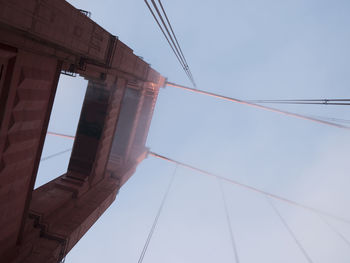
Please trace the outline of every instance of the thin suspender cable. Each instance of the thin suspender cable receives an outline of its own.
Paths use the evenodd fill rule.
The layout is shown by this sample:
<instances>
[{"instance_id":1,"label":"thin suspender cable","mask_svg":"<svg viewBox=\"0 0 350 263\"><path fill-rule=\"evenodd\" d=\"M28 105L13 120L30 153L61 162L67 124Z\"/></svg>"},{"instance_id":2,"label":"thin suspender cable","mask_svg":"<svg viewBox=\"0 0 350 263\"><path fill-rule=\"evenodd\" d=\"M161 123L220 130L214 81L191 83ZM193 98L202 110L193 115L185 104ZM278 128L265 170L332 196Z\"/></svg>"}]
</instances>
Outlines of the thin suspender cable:
<instances>
[{"instance_id":1,"label":"thin suspender cable","mask_svg":"<svg viewBox=\"0 0 350 263\"><path fill-rule=\"evenodd\" d=\"M191 77L193 81L194 86L196 87L193 76L191 72L186 59L179 43L175 33L169 19L163 6L161 0L158 0L160 6L162 10L168 24L173 35L180 52L180 54L182 57L185 65L188 70Z\"/></svg>"},{"instance_id":2,"label":"thin suspender cable","mask_svg":"<svg viewBox=\"0 0 350 263\"><path fill-rule=\"evenodd\" d=\"M154 0L151 0L152 3L159 17L161 22L162 22L163 26L168 34L169 37L174 47L182 62L182 64L185 68L186 66L186 64L173 38L169 31L169 30L159 10Z\"/></svg>"},{"instance_id":3,"label":"thin suspender cable","mask_svg":"<svg viewBox=\"0 0 350 263\"><path fill-rule=\"evenodd\" d=\"M156 22L163 34L167 41L169 45L173 51L179 62L184 69L184 65L183 65L181 60L177 53L176 52L168 37L164 31L163 27L160 25L159 21L153 11L151 7L147 1L148 0L144 0L144 1L146 4L148 8Z\"/></svg>"},{"instance_id":4,"label":"thin suspender cable","mask_svg":"<svg viewBox=\"0 0 350 263\"><path fill-rule=\"evenodd\" d=\"M163 209L164 205L166 201L172 185L177 171L178 165L176 165L173 173L161 203L156 216L154 220L153 224L150 230L149 234L145 243L143 249L139 258L138 263L142 263L145 256L152 237L155 230L161 213Z\"/></svg>"},{"instance_id":5,"label":"thin suspender cable","mask_svg":"<svg viewBox=\"0 0 350 263\"><path fill-rule=\"evenodd\" d=\"M40 159L40 162L42 162L52 158L63 154L68 152L72 150L72 148L69 148L69 149L59 152L58 153L47 156Z\"/></svg>"},{"instance_id":6,"label":"thin suspender cable","mask_svg":"<svg viewBox=\"0 0 350 263\"><path fill-rule=\"evenodd\" d=\"M341 233L333 226L321 215L319 215L319 216L324 223L328 226L330 230L334 232L339 238L343 240L346 245L350 248L350 241Z\"/></svg>"},{"instance_id":7,"label":"thin suspender cable","mask_svg":"<svg viewBox=\"0 0 350 263\"><path fill-rule=\"evenodd\" d=\"M172 87L179 88L198 93L229 101L261 109L286 115L301 119L307 120L327 125L339 128L346 129L350 130L350 127L335 123L318 119L303 115L282 110L253 103L246 101L217 94L188 87L169 82L167 82L167 85Z\"/></svg>"},{"instance_id":8,"label":"thin suspender cable","mask_svg":"<svg viewBox=\"0 0 350 263\"><path fill-rule=\"evenodd\" d=\"M156 22L158 26L162 32L168 43L178 60L181 66L192 83L193 84L195 85L195 83L194 83L190 73L188 71L186 66L182 60L179 52L179 54L175 51L176 45L173 46L170 41L164 30L156 16L151 7L147 1L148 0L144 0L149 10ZM163 22L164 25L164 22L160 14L158 9L157 12L159 14L160 18ZM158 8L156 6L153 0L152 2L156 9ZM169 32L166 26L165 29ZM171 37L170 33L169 36L170 37Z\"/></svg>"},{"instance_id":9,"label":"thin suspender cable","mask_svg":"<svg viewBox=\"0 0 350 263\"><path fill-rule=\"evenodd\" d=\"M185 67L182 62L179 56L176 52L168 37L164 31L164 30L160 24L159 21L153 11L151 7L147 1L148 0L144 0L149 10L159 27L167 41L172 50L175 55L181 66L184 70L188 78L190 78L187 71L186 72Z\"/></svg>"},{"instance_id":10,"label":"thin suspender cable","mask_svg":"<svg viewBox=\"0 0 350 263\"><path fill-rule=\"evenodd\" d=\"M182 58L185 63L186 66L187 64L187 62L185 57L182 51L181 46L180 46L171 24L166 12L162 4L161 0L158 0L158 2L161 8L167 22L169 26L171 33L172 31L172 35L173 35L180 52Z\"/></svg>"},{"instance_id":11,"label":"thin suspender cable","mask_svg":"<svg viewBox=\"0 0 350 263\"><path fill-rule=\"evenodd\" d=\"M270 205L279 218L282 223L293 239L298 247L305 257L305 258L309 263L313 263L312 259L310 257L301 243L297 238L295 234L286 221L281 214L277 208L272 202L269 197L266 196L267 201Z\"/></svg>"},{"instance_id":12,"label":"thin suspender cable","mask_svg":"<svg viewBox=\"0 0 350 263\"><path fill-rule=\"evenodd\" d=\"M159 3L168 23L172 33L170 33L168 28L154 0L151 0L153 4L153 5L157 12L162 22L162 23L166 30L176 50L182 61L185 68L183 69L186 71L187 71L190 77L190 79L193 85L196 86L191 72L185 58L184 57L180 47L177 40L175 44L175 42L172 36L173 35L176 40L176 37L173 30L172 29L170 22L164 9L162 3L158 0Z\"/></svg>"},{"instance_id":13,"label":"thin suspender cable","mask_svg":"<svg viewBox=\"0 0 350 263\"><path fill-rule=\"evenodd\" d=\"M236 244L232 227L231 222L230 216L229 214L227 202L223 187L221 181L221 179L217 178L224 206L225 214L227 223L229 230L231 242L231 244L233 251L235 259L235 262L237 263L241 262L239 260L238 252Z\"/></svg>"},{"instance_id":14,"label":"thin suspender cable","mask_svg":"<svg viewBox=\"0 0 350 263\"><path fill-rule=\"evenodd\" d=\"M251 191L256 192L281 201L297 207L299 207L314 213L323 215L345 223L350 224L350 219L344 218L316 208L302 204L280 196L274 194L254 187L225 177L214 174L204 170L179 161L174 160L164 156L150 151L149 155L166 161L171 162L201 173L208 176L219 178L228 183L236 185Z\"/></svg>"}]
</instances>

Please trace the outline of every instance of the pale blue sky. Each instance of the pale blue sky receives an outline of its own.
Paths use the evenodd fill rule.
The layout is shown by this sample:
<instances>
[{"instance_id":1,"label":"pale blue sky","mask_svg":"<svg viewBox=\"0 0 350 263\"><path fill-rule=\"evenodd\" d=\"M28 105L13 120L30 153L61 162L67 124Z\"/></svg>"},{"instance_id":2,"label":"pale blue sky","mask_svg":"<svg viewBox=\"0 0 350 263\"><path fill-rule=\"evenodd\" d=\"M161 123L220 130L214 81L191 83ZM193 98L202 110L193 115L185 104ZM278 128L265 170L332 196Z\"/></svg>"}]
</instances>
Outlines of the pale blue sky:
<instances>
[{"instance_id":1,"label":"pale blue sky","mask_svg":"<svg viewBox=\"0 0 350 263\"><path fill-rule=\"evenodd\" d=\"M350 98L350 15L350 1L310 0L247 0L243 1L227 0L214 1L200 0L162 0L200 89L244 99L319 98ZM153 151L308 205L350 218L349 204L350 132L231 103L169 87L160 92L147 144ZM216 180L179 167L175 180L144 261L146 263L191 263L234 262L222 201ZM137 262L162 197L174 168L172 164L149 157L138 168L136 173L121 190L115 202L71 252L65 262ZM226 184L225 190L241 263L299 263L307 262L263 196ZM158 29L142 0L114 1L70 1L75 7L92 12L92 19L117 36L172 82L190 85ZM292 229L315 263L350 263L350 248L324 224L318 216L280 202L274 201ZM61 78L50 126L51 131L74 135L86 84L82 78ZM349 109L345 107L289 105L280 108L301 113L349 119ZM42 163L38 177L38 186L65 172L69 153ZM66 139L47 137L43 157L67 149L73 143ZM331 220L329 221L350 240L350 226Z\"/></svg>"}]
</instances>

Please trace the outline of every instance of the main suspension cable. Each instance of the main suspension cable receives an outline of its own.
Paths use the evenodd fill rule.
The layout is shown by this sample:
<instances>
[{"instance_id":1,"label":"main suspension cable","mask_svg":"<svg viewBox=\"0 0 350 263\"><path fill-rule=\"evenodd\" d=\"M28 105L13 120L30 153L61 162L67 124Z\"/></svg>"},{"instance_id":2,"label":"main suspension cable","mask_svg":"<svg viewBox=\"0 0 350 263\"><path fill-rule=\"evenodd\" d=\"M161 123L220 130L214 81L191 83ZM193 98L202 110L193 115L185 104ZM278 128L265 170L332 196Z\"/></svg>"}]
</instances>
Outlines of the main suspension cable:
<instances>
[{"instance_id":1,"label":"main suspension cable","mask_svg":"<svg viewBox=\"0 0 350 263\"><path fill-rule=\"evenodd\" d=\"M286 102L296 102L294 101L303 102L326 102L324 103L331 102L346 102L344 101L350 102L350 99L328 99L324 98L326 99L282 99L264 100L257 100L255 101L274 102L279 102L277 101Z\"/></svg>"},{"instance_id":2,"label":"main suspension cable","mask_svg":"<svg viewBox=\"0 0 350 263\"><path fill-rule=\"evenodd\" d=\"M350 104L348 99L308 99L310 100L304 99L306 100L246 100L247 102L261 104L292 104L303 105L301 104L308 105L326 105L345 106L349 106Z\"/></svg>"},{"instance_id":3,"label":"main suspension cable","mask_svg":"<svg viewBox=\"0 0 350 263\"><path fill-rule=\"evenodd\" d=\"M292 238L300 250L303 254L305 258L309 263L313 263L312 259L311 259L306 250L298 239L295 234L286 221L281 214L277 208L272 202L269 197L266 196L266 198L268 202L280 220Z\"/></svg>"},{"instance_id":4,"label":"main suspension cable","mask_svg":"<svg viewBox=\"0 0 350 263\"><path fill-rule=\"evenodd\" d=\"M163 209L164 205L166 201L172 185L177 171L178 165L176 165L173 173L161 203L154 221L149 233L138 261L138 263L142 263L145 256L152 237L158 223L159 218Z\"/></svg>"},{"instance_id":5,"label":"main suspension cable","mask_svg":"<svg viewBox=\"0 0 350 263\"><path fill-rule=\"evenodd\" d=\"M226 197L221 181L221 179L217 178L224 206L225 214L227 223L229 230L231 242L231 244L235 259L235 262L238 263L240 262L239 259L237 247L235 240L233 231L230 217L227 202Z\"/></svg>"},{"instance_id":6,"label":"main suspension cable","mask_svg":"<svg viewBox=\"0 0 350 263\"><path fill-rule=\"evenodd\" d=\"M272 198L289 204L294 206L299 207L314 213L323 215L345 223L350 224L350 219L344 218L322 210L309 206L294 201L260 189L240 182L221 176L193 166L170 158L156 153L151 151L150 151L148 155L170 162L177 164L190 169L198 172L205 175L221 179L226 182L232 184L239 186L246 189Z\"/></svg>"},{"instance_id":7,"label":"main suspension cable","mask_svg":"<svg viewBox=\"0 0 350 263\"><path fill-rule=\"evenodd\" d=\"M58 133L48 131L47 134L50 135L64 138L71 139L75 139L75 138L74 136Z\"/></svg>"},{"instance_id":8,"label":"main suspension cable","mask_svg":"<svg viewBox=\"0 0 350 263\"><path fill-rule=\"evenodd\" d=\"M249 106L265 110L282 114L294 117L301 119L307 120L323 124L339 128L346 129L350 130L350 127L335 123L315 118L300 114L282 110L257 104L247 101L234 98L217 94L201 90L195 89L174 83L170 82L167 82L167 85L173 87L182 89L194 92L225 100Z\"/></svg>"},{"instance_id":9,"label":"main suspension cable","mask_svg":"<svg viewBox=\"0 0 350 263\"><path fill-rule=\"evenodd\" d=\"M249 190L265 195L301 208L308 210L317 214L326 216L345 223L350 224L350 219L345 218L332 214L328 212L317 209L288 199L268 192L239 182L225 177L214 174L199 168L193 166L170 158L156 153L149 150L149 156L152 156L182 166L201 173L205 175L221 179L226 182L232 184L236 185ZM57 133L50 132L50 135L63 137L72 139L76 138L74 136L64 135Z\"/></svg>"}]
</instances>

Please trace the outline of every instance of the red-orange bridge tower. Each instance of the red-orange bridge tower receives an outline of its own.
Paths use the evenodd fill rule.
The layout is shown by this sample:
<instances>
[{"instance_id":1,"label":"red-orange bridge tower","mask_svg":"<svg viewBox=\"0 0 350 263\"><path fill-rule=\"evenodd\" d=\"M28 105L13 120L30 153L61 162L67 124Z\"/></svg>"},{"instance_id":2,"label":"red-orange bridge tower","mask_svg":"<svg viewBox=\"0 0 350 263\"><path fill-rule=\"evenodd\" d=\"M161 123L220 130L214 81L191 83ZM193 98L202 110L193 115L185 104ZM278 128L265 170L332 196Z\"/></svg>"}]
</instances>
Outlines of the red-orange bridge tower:
<instances>
[{"instance_id":1,"label":"red-orange bridge tower","mask_svg":"<svg viewBox=\"0 0 350 263\"><path fill-rule=\"evenodd\" d=\"M145 158L147 154L145 143L159 89L165 84L165 79L140 58L133 54L133 50L95 23L80 10L76 9L64 0L0 0L0 211L0 262L60 262L65 256L114 200L119 189L135 171L137 164ZM89 81L82 109L68 171L63 175L33 191L45 137L59 77L62 71L68 74L78 74Z\"/></svg>"}]
</instances>

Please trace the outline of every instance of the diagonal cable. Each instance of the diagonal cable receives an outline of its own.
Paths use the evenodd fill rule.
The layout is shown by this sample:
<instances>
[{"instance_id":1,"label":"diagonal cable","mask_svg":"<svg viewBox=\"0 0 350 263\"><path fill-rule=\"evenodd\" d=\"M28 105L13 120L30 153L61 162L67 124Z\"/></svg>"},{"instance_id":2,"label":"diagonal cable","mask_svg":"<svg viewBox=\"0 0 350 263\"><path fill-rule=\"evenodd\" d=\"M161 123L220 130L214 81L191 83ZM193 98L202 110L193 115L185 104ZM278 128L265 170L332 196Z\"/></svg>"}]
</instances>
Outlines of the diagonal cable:
<instances>
[{"instance_id":1,"label":"diagonal cable","mask_svg":"<svg viewBox=\"0 0 350 263\"><path fill-rule=\"evenodd\" d=\"M186 90L193 92L198 93L225 100L232 102L249 106L264 110L278 113L297 118L311 121L339 128L346 129L350 130L350 127L336 123L323 120L300 114L282 110L257 104L247 101L234 98L217 94L214 93L201 90L195 89L181 85L176 84L171 82L167 82L167 86L169 86Z\"/></svg>"},{"instance_id":2,"label":"diagonal cable","mask_svg":"<svg viewBox=\"0 0 350 263\"><path fill-rule=\"evenodd\" d=\"M179 50L179 49L174 40L173 37L169 31L169 30L163 18L161 13L156 4L154 0L151 0L152 3L156 11L161 22L167 33L169 38L172 43L173 47L175 48L176 52L179 56L181 60L182 64L185 68L186 71L186 64L184 59ZM164 13L164 8L163 11Z\"/></svg>"},{"instance_id":3,"label":"diagonal cable","mask_svg":"<svg viewBox=\"0 0 350 263\"><path fill-rule=\"evenodd\" d=\"M350 99L339 99L341 98L333 99L329 99L326 98L322 99L272 99L268 100L266 99L260 100L256 100L254 101L259 101L260 103L265 102L322 102L325 104L327 104L329 102L350 102Z\"/></svg>"},{"instance_id":4,"label":"diagonal cable","mask_svg":"<svg viewBox=\"0 0 350 263\"><path fill-rule=\"evenodd\" d=\"M312 115L310 116L315 118L327 120L333 122L337 122L350 124L350 120L349 119L345 119L337 118L330 117L320 116Z\"/></svg>"},{"instance_id":5,"label":"diagonal cable","mask_svg":"<svg viewBox=\"0 0 350 263\"><path fill-rule=\"evenodd\" d=\"M346 102L349 100L339 100L326 99L322 100L246 100L247 102L261 104L287 104L306 105L324 105L343 106L349 106L350 104L349 102Z\"/></svg>"},{"instance_id":6,"label":"diagonal cable","mask_svg":"<svg viewBox=\"0 0 350 263\"><path fill-rule=\"evenodd\" d=\"M343 240L346 245L350 248L350 241L340 232L332 225L329 222L324 216L319 215L319 216L324 223L328 226L330 230L334 232L341 240Z\"/></svg>"},{"instance_id":7,"label":"diagonal cable","mask_svg":"<svg viewBox=\"0 0 350 263\"><path fill-rule=\"evenodd\" d=\"M158 26L162 32L168 43L176 57L179 62L181 66L184 70L188 78L190 78L187 71L186 72L185 67L182 62L179 56L175 50L169 39L159 21L153 11L151 7L147 1L148 0L144 0L149 10L152 15Z\"/></svg>"},{"instance_id":8,"label":"diagonal cable","mask_svg":"<svg viewBox=\"0 0 350 263\"><path fill-rule=\"evenodd\" d=\"M155 230L160 216L169 193L175 177L177 171L178 165L176 165L170 181L168 186L164 195L161 203L156 216L154 220L153 224L150 230L149 234L145 243L143 249L139 258L138 263L142 263L145 256L152 237Z\"/></svg>"},{"instance_id":9,"label":"diagonal cable","mask_svg":"<svg viewBox=\"0 0 350 263\"><path fill-rule=\"evenodd\" d=\"M170 21L165 10L161 1L162 0L158 0L158 2L164 15L167 22L169 26L171 32L174 38L176 43L179 50L180 55L182 58L184 62L184 64L190 75L193 81L194 86L196 86L194 80L193 76L191 72L186 59L179 43L177 38ZM169 35L171 34L168 31Z\"/></svg>"},{"instance_id":10,"label":"diagonal cable","mask_svg":"<svg viewBox=\"0 0 350 263\"><path fill-rule=\"evenodd\" d=\"M50 135L64 138L71 139L75 139L75 137L71 135L69 135L58 133L48 131L47 134Z\"/></svg>"},{"instance_id":11,"label":"diagonal cable","mask_svg":"<svg viewBox=\"0 0 350 263\"><path fill-rule=\"evenodd\" d=\"M47 156L40 159L40 162L42 162L55 157L71 151L72 149L73 148L68 148L70 149L67 149L63 151Z\"/></svg>"},{"instance_id":12,"label":"diagonal cable","mask_svg":"<svg viewBox=\"0 0 350 263\"><path fill-rule=\"evenodd\" d=\"M166 161L174 163L208 176L221 179L226 182L232 184L239 186L246 189L272 198L289 204L294 206L299 207L314 213L323 215L345 223L350 224L350 219L344 218L330 213L313 207L302 204L286 198L280 196L266 191L234 180L221 176L193 166L170 158L156 153L151 151L150 150L149 155Z\"/></svg>"},{"instance_id":13,"label":"diagonal cable","mask_svg":"<svg viewBox=\"0 0 350 263\"><path fill-rule=\"evenodd\" d=\"M180 165L189 169L197 171L205 175L221 179L226 182L232 184L239 186L248 190L256 192L273 198L290 204L291 205L296 206L317 214L329 217L334 219L345 223L350 224L350 219L344 218L316 208L302 204L274 194L268 192L239 182L225 177L214 174L199 168L193 166L170 158L156 153L151 151L149 153L150 156ZM51 135L56 136L62 136L58 133L51 133ZM69 138L74 139L74 136L68 136Z\"/></svg>"},{"instance_id":14,"label":"diagonal cable","mask_svg":"<svg viewBox=\"0 0 350 263\"><path fill-rule=\"evenodd\" d=\"M154 12L151 7L147 1L148 0L144 0L149 10L152 15L158 26L162 32L172 50L179 62L181 66L185 72L187 76L194 86L196 86L195 85L192 74L190 72L188 67L182 59L181 55L174 41L171 36L170 32L165 23L154 0L151 0L153 5L156 10L158 15L161 20L164 27L168 34L168 36L166 33L160 23ZM171 41L169 39L170 37Z\"/></svg>"},{"instance_id":15,"label":"diagonal cable","mask_svg":"<svg viewBox=\"0 0 350 263\"><path fill-rule=\"evenodd\" d=\"M224 206L225 213L227 224L229 229L231 244L235 259L235 262L238 263L240 262L239 259L237 247L233 231L230 217L229 213L228 208L226 197L221 181L221 179L217 178Z\"/></svg>"},{"instance_id":16,"label":"diagonal cable","mask_svg":"<svg viewBox=\"0 0 350 263\"><path fill-rule=\"evenodd\" d=\"M310 263L313 263L312 259L311 259L306 250L298 239L293 231L290 227L287 222L283 217L277 208L272 202L269 197L266 196L266 198L268 202L286 229L296 244L304 256L306 260Z\"/></svg>"}]
</instances>

